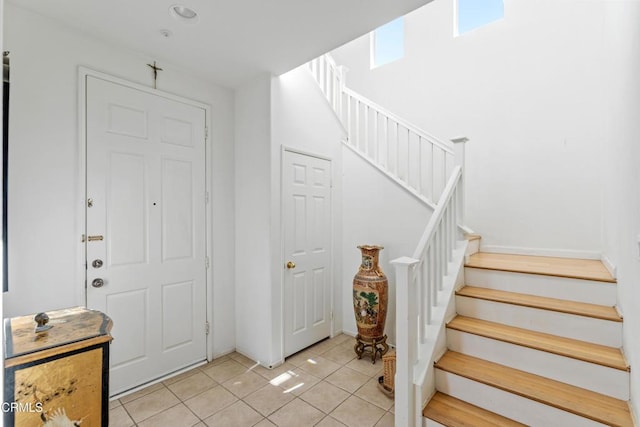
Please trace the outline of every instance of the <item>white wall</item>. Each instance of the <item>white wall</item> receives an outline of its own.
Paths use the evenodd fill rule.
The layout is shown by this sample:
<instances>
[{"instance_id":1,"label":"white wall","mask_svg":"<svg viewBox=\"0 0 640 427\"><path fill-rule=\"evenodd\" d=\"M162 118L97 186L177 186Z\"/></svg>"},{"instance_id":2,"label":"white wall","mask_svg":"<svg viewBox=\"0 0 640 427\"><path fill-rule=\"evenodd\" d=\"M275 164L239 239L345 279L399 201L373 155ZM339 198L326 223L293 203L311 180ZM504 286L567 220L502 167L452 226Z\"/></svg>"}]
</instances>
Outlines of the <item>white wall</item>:
<instances>
[{"instance_id":1,"label":"white wall","mask_svg":"<svg viewBox=\"0 0 640 427\"><path fill-rule=\"evenodd\" d=\"M607 74L603 82L607 86L605 150L603 159L605 164L604 193L604 232L605 254L617 267L619 302L624 318L624 346L625 354L631 366L631 396L632 406L637 414L640 407L640 344L637 338L640 333L640 315L638 309L640 298L640 251L638 241L640 237L640 191L638 185L640 181L640 146L637 141L640 130L640 78L640 57L637 50L640 45L640 3L628 1L607 3L604 16L606 28Z\"/></svg>"},{"instance_id":2,"label":"white wall","mask_svg":"<svg viewBox=\"0 0 640 427\"><path fill-rule=\"evenodd\" d=\"M389 302L385 329L389 343L395 343L395 273L389 261L399 257L412 255L431 215L431 210L352 151L345 146L343 150L343 240L343 330L347 333L355 336L357 332L352 301L352 281L361 263L361 252L357 249L358 245L372 244L384 246L384 250L380 251L380 264L389 281Z\"/></svg>"},{"instance_id":3,"label":"white wall","mask_svg":"<svg viewBox=\"0 0 640 427\"><path fill-rule=\"evenodd\" d=\"M146 64L154 59L114 46L108 45L60 25L39 15L7 3L4 15L4 50L11 50L11 89L9 183L9 258L10 290L4 297L5 316L14 316L84 304L81 232L84 219L79 213L83 198L81 194L78 124L78 66L84 66L141 84L151 85L151 73ZM234 217L233 182L233 92L185 73L175 65L166 63L158 79L159 89L211 105L212 178L213 228L211 235L214 245L212 264L214 280L214 320L213 324L214 354L234 349L233 333L234 312L227 300L233 298L234 273L233 268Z\"/></svg>"},{"instance_id":4,"label":"white wall","mask_svg":"<svg viewBox=\"0 0 640 427\"><path fill-rule=\"evenodd\" d=\"M512 248L550 249L559 254L597 256L601 251L601 157L603 153L603 120L602 1L505 0L505 16L503 20L458 37L453 37L453 0L437 0L406 16L405 59L369 70L369 36L363 37L333 52L337 63L348 67L347 85L440 138L447 139L462 135L470 138L467 148L467 225L483 236L482 245L497 250Z\"/></svg>"},{"instance_id":5,"label":"white wall","mask_svg":"<svg viewBox=\"0 0 640 427\"><path fill-rule=\"evenodd\" d=\"M236 320L236 347L238 351L266 366L273 365L274 344L273 340L274 332L271 325L271 320L274 314L272 303L273 284L272 278L270 214L271 194L270 135L271 124L270 107L270 75L265 74L237 89L235 99L236 134L235 157L236 261L236 290L235 294Z\"/></svg>"}]
</instances>

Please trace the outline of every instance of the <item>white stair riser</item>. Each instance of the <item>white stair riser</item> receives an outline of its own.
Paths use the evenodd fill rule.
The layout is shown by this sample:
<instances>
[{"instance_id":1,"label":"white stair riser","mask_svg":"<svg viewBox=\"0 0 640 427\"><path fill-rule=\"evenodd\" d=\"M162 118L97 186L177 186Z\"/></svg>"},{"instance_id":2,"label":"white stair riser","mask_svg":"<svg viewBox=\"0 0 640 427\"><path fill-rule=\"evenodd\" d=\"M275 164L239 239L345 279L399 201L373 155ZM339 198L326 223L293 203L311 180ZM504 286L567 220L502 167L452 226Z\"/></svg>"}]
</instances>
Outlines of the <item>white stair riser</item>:
<instances>
[{"instance_id":1,"label":"white stair riser","mask_svg":"<svg viewBox=\"0 0 640 427\"><path fill-rule=\"evenodd\" d=\"M448 349L461 353L555 380L603 394L622 400L629 400L629 372L603 366L538 350L451 329L447 329Z\"/></svg>"},{"instance_id":2,"label":"white stair riser","mask_svg":"<svg viewBox=\"0 0 640 427\"><path fill-rule=\"evenodd\" d=\"M467 257L479 252L480 248L480 239L473 239L468 241L468 245L464 255L467 256Z\"/></svg>"},{"instance_id":3,"label":"white stair riser","mask_svg":"<svg viewBox=\"0 0 640 427\"><path fill-rule=\"evenodd\" d=\"M617 286L611 283L533 274L518 273L465 267L465 281L467 285L519 293L602 305L614 307L617 303Z\"/></svg>"},{"instance_id":4,"label":"white stair riser","mask_svg":"<svg viewBox=\"0 0 640 427\"><path fill-rule=\"evenodd\" d=\"M622 347L622 323L546 310L508 304L461 296L456 296L456 307L458 314L465 316L509 325L517 327L604 345L617 348Z\"/></svg>"},{"instance_id":5,"label":"white stair riser","mask_svg":"<svg viewBox=\"0 0 640 427\"><path fill-rule=\"evenodd\" d=\"M522 423L533 426L560 426L583 427L604 426L604 425L574 414L534 401L451 373L436 369L436 389L457 398Z\"/></svg>"},{"instance_id":6,"label":"white stair riser","mask_svg":"<svg viewBox=\"0 0 640 427\"><path fill-rule=\"evenodd\" d=\"M423 426L426 427L447 427L433 420L426 418L424 418Z\"/></svg>"}]
</instances>

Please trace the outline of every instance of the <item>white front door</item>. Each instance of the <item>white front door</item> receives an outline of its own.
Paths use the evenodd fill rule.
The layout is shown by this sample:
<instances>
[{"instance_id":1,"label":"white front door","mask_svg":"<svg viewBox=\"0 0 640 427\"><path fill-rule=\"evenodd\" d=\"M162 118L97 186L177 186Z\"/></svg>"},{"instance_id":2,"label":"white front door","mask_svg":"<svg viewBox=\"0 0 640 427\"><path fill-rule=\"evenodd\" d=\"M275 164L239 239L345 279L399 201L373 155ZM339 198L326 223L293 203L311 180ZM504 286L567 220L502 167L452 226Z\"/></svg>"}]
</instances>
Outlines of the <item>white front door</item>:
<instances>
[{"instance_id":1,"label":"white front door","mask_svg":"<svg viewBox=\"0 0 640 427\"><path fill-rule=\"evenodd\" d=\"M91 76L86 77L86 213L87 307L105 312L113 321L110 369L110 394L114 395L206 359L206 326L205 149L205 109Z\"/></svg>"},{"instance_id":2,"label":"white front door","mask_svg":"<svg viewBox=\"0 0 640 427\"><path fill-rule=\"evenodd\" d=\"M331 288L332 284L331 251L331 167L330 161L285 150L283 158L283 187L282 191L284 239L284 355L288 356L331 335Z\"/></svg>"}]
</instances>

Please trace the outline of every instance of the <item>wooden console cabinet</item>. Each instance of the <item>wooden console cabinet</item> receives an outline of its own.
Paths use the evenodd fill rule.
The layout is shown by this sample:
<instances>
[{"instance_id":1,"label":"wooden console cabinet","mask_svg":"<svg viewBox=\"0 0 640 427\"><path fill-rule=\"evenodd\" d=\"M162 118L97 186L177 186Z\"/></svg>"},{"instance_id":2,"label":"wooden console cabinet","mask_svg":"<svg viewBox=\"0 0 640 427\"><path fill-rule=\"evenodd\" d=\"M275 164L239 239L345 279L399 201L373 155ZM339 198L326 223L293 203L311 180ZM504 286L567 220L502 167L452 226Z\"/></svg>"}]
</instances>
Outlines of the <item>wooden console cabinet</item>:
<instances>
[{"instance_id":1,"label":"wooden console cabinet","mask_svg":"<svg viewBox=\"0 0 640 427\"><path fill-rule=\"evenodd\" d=\"M28 316L5 319L5 330L4 425L23 427L50 425L77 425L80 421L82 426L108 426L109 345L111 340L110 333L112 322L105 314L83 308L73 308L45 313L50 317L47 325L50 329L35 333L36 323L33 316Z\"/></svg>"}]
</instances>

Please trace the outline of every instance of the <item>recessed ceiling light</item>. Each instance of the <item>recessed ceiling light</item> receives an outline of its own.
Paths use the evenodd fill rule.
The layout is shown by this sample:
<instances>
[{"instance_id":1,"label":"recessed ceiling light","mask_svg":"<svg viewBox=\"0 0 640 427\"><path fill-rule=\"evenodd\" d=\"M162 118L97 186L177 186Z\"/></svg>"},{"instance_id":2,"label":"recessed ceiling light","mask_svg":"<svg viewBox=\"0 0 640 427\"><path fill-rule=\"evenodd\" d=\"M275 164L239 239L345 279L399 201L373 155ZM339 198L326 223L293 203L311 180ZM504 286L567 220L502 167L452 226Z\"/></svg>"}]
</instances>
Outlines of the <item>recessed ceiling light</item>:
<instances>
[{"instance_id":1,"label":"recessed ceiling light","mask_svg":"<svg viewBox=\"0 0 640 427\"><path fill-rule=\"evenodd\" d=\"M169 8L170 15L177 19L178 19L184 22L196 22L198 15L196 11L183 5L174 5Z\"/></svg>"}]
</instances>

